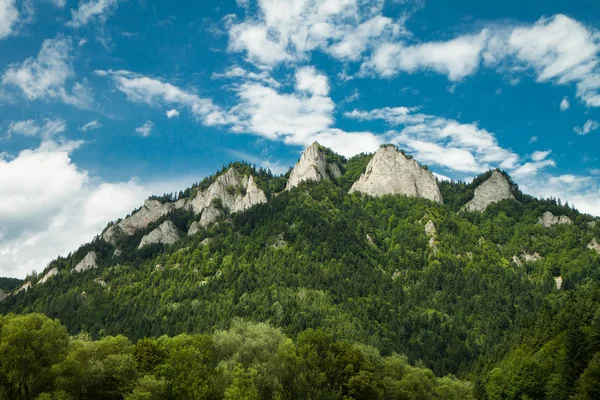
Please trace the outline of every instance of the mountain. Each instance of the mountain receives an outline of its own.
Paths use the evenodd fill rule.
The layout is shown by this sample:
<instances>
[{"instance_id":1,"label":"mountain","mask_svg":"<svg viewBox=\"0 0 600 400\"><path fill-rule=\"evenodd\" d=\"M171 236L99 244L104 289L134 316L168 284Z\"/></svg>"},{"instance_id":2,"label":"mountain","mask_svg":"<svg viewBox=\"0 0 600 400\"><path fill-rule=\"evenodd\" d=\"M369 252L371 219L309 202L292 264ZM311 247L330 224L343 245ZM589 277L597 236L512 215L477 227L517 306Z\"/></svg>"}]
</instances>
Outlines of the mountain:
<instances>
[{"instance_id":1,"label":"mountain","mask_svg":"<svg viewBox=\"0 0 600 400\"><path fill-rule=\"evenodd\" d=\"M0 313L41 313L60 320L69 334L76 336L64 359L53 367L62 378L55 381L56 388L70 393L76 374L74 360L92 353L89 369L113 348L123 362L121 375L106 380L106 387L121 387L110 382L126 376L119 396L130 395L141 387L163 387L174 398L234 398L240 387L259 398L345 398L416 398L416 391L422 390L422 398L592 398L600 367L600 226L597 219L551 199L537 199L522 193L512 179L502 171L488 171L470 183L437 181L427 169L391 145L372 154L363 154L347 159L318 144L311 145L288 174L278 176L244 163L234 163L180 193L154 196L122 220L111 223L100 235L68 256L56 259L41 273L3 291L13 293L0 303ZM36 314L0 319L0 350L2 346L2 323L39 328L51 323ZM177 387L189 389L206 383L201 395L177 395ZM542 224L550 214L570 223ZM197 371L199 381L187 382L187 371ZM193 355L201 367L184 367ZM131 374L125 367L127 357L133 357Z\"/></svg>"}]
</instances>

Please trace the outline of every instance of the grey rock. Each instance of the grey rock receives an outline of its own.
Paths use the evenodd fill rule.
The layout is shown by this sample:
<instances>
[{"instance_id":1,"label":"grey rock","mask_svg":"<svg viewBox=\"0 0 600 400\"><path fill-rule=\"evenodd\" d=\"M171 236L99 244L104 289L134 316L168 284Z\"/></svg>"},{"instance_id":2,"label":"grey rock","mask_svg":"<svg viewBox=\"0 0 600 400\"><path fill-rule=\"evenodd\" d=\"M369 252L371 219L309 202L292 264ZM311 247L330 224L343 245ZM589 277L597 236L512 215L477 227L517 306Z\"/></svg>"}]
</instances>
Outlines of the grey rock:
<instances>
[{"instance_id":1,"label":"grey rock","mask_svg":"<svg viewBox=\"0 0 600 400\"><path fill-rule=\"evenodd\" d=\"M143 206L140 210L116 224L107 229L103 234L103 237L105 241L114 245L122 234L123 235L129 236L142 229L144 229L150 224L157 221L163 216L175 209L175 203L162 203L156 200L146 200ZM183 203L179 203L180 207Z\"/></svg>"},{"instance_id":2,"label":"grey rock","mask_svg":"<svg viewBox=\"0 0 600 400\"><path fill-rule=\"evenodd\" d=\"M9 295L5 294L1 289L0 292L0 302L4 301L8 296Z\"/></svg>"},{"instance_id":3,"label":"grey rock","mask_svg":"<svg viewBox=\"0 0 600 400\"><path fill-rule=\"evenodd\" d=\"M600 254L600 244L597 240L596 238L593 238L591 242L587 245L588 248L597 252Z\"/></svg>"},{"instance_id":4,"label":"grey rock","mask_svg":"<svg viewBox=\"0 0 600 400\"><path fill-rule=\"evenodd\" d=\"M425 233L429 238L429 243L428 241L429 247L435 252L433 253L437 252L437 231L434 223L430 220L425 226Z\"/></svg>"},{"instance_id":5,"label":"grey rock","mask_svg":"<svg viewBox=\"0 0 600 400\"><path fill-rule=\"evenodd\" d=\"M507 199L515 199L511 191L511 187L509 182L504 175L497 171L494 171L491 177L484 182L475 189L474 198L463 207L463 210L482 212L490 205Z\"/></svg>"},{"instance_id":6,"label":"grey rock","mask_svg":"<svg viewBox=\"0 0 600 400\"><path fill-rule=\"evenodd\" d=\"M565 216L554 216L551 212L547 211L539 219L537 223L545 227L551 227L555 225L568 224L568 225L572 224L571 219Z\"/></svg>"},{"instance_id":7,"label":"grey rock","mask_svg":"<svg viewBox=\"0 0 600 400\"><path fill-rule=\"evenodd\" d=\"M147 245L152 244L158 243L170 245L178 241L181 237L181 233L177 228L172 221L168 220L163 222L160 226L142 238L142 239L138 248L141 248Z\"/></svg>"},{"instance_id":8,"label":"grey rock","mask_svg":"<svg viewBox=\"0 0 600 400\"><path fill-rule=\"evenodd\" d=\"M562 286L563 282L563 280L562 276L559 276L554 278L557 290L560 290Z\"/></svg>"},{"instance_id":9,"label":"grey rock","mask_svg":"<svg viewBox=\"0 0 600 400\"><path fill-rule=\"evenodd\" d=\"M97 255L94 251L90 251L79 264L75 267L74 272L78 272L77 273L86 271L98 267L97 260Z\"/></svg>"},{"instance_id":10,"label":"grey rock","mask_svg":"<svg viewBox=\"0 0 600 400\"><path fill-rule=\"evenodd\" d=\"M115 251L113 253L113 257L120 257L120 256L122 253L123 252L119 249L115 249Z\"/></svg>"},{"instance_id":11,"label":"grey rock","mask_svg":"<svg viewBox=\"0 0 600 400\"><path fill-rule=\"evenodd\" d=\"M256 184L253 176L246 177L241 175L235 168L230 168L224 174L220 175L210 187L203 192L199 192L196 196L189 204L190 209L196 214L202 214L206 208L212 207L214 200L219 199L224 207L231 212L239 212L244 211L258 204L266 203L267 199L265 194Z\"/></svg>"},{"instance_id":12,"label":"grey rock","mask_svg":"<svg viewBox=\"0 0 600 400\"><path fill-rule=\"evenodd\" d=\"M520 266L525 262L535 262L540 260L543 258L539 255L540 254L536 252L531 254L527 253L523 253L519 256L515 255L512 257L512 261L516 264Z\"/></svg>"},{"instance_id":13,"label":"grey rock","mask_svg":"<svg viewBox=\"0 0 600 400\"><path fill-rule=\"evenodd\" d=\"M218 218L222 216L223 212L219 209L212 206L207 206L202 213L202 214L201 218L199 222L200 227L206 227L218 220Z\"/></svg>"},{"instance_id":14,"label":"grey rock","mask_svg":"<svg viewBox=\"0 0 600 400\"><path fill-rule=\"evenodd\" d=\"M326 179L336 178L342 176L341 171L338 165L334 163L327 163L325 153L321 150L321 146L316 142L315 142L305 150L301 156L300 160L295 165L291 173L286 186L286 190L290 190L305 181L320 181Z\"/></svg>"},{"instance_id":15,"label":"grey rock","mask_svg":"<svg viewBox=\"0 0 600 400\"><path fill-rule=\"evenodd\" d=\"M367 166L366 171L352 187L349 193L360 192L374 197L378 197L389 194L398 194L413 197L425 198L443 204L442 196L435 175L423 168L414 160L408 158L393 146L387 146L378 150Z\"/></svg>"},{"instance_id":16,"label":"grey rock","mask_svg":"<svg viewBox=\"0 0 600 400\"><path fill-rule=\"evenodd\" d=\"M188 230L188 235L190 236L194 235L198 233L202 227L201 227L199 222L198 221L194 221L190 226Z\"/></svg>"},{"instance_id":17,"label":"grey rock","mask_svg":"<svg viewBox=\"0 0 600 400\"><path fill-rule=\"evenodd\" d=\"M55 267L50 270L39 280L39 284L42 284L46 282L51 278L58 274L58 268Z\"/></svg>"},{"instance_id":18,"label":"grey rock","mask_svg":"<svg viewBox=\"0 0 600 400\"><path fill-rule=\"evenodd\" d=\"M25 282L20 288L15 291L15 295L16 294L23 291L27 291L32 286L31 282L27 281L29 282Z\"/></svg>"},{"instance_id":19,"label":"grey rock","mask_svg":"<svg viewBox=\"0 0 600 400\"><path fill-rule=\"evenodd\" d=\"M94 282L98 284L103 287L106 287L107 285L105 281L99 278L95 278L97 279L94 279Z\"/></svg>"}]
</instances>

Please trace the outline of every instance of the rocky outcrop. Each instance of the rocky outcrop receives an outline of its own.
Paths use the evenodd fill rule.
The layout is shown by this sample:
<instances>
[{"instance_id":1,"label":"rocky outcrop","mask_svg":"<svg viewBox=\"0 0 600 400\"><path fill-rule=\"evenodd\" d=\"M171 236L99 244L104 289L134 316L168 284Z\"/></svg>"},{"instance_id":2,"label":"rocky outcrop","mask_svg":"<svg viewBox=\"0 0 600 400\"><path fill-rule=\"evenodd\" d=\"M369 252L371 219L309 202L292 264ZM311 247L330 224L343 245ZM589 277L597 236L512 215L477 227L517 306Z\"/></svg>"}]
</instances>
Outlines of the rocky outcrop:
<instances>
[{"instance_id":1,"label":"rocky outcrop","mask_svg":"<svg viewBox=\"0 0 600 400\"><path fill-rule=\"evenodd\" d=\"M5 294L1 289L0 292L0 302L4 301L8 296L9 295Z\"/></svg>"},{"instance_id":2,"label":"rocky outcrop","mask_svg":"<svg viewBox=\"0 0 600 400\"><path fill-rule=\"evenodd\" d=\"M191 210L196 214L203 214L206 209L212 216L204 218L206 222L214 218L215 210L214 202L219 202L225 208L231 212L239 212L244 211L258 204L266 203L267 199L265 194L256 184L253 176L243 176L234 168L229 168L225 173L221 175L204 191L197 194L189 203Z\"/></svg>"},{"instance_id":3,"label":"rocky outcrop","mask_svg":"<svg viewBox=\"0 0 600 400\"><path fill-rule=\"evenodd\" d=\"M428 241L429 247L435 252L433 253L437 252L437 240L436 242L437 231L434 223L430 220L425 226L425 233L429 238L429 243Z\"/></svg>"},{"instance_id":4,"label":"rocky outcrop","mask_svg":"<svg viewBox=\"0 0 600 400\"><path fill-rule=\"evenodd\" d=\"M519 256L515 255L512 259L513 262L518 265L523 265L523 263L534 262L541 260L542 257L539 255L540 254L536 252L531 254L527 253L523 253Z\"/></svg>"},{"instance_id":5,"label":"rocky outcrop","mask_svg":"<svg viewBox=\"0 0 600 400\"><path fill-rule=\"evenodd\" d=\"M157 243L171 245L178 241L181 237L181 233L172 221L168 220L163 223L157 228L148 234L143 237L138 248L141 248L147 245Z\"/></svg>"},{"instance_id":6,"label":"rocky outcrop","mask_svg":"<svg viewBox=\"0 0 600 400\"><path fill-rule=\"evenodd\" d=\"M591 242L587 245L588 248L597 252L600 254L600 244L597 240L596 238L593 238Z\"/></svg>"},{"instance_id":7,"label":"rocky outcrop","mask_svg":"<svg viewBox=\"0 0 600 400\"><path fill-rule=\"evenodd\" d=\"M196 221L191 224L188 230L188 235L190 236L194 235L200 231L201 229L205 228L219 219L223 215L223 211L213 206L208 206L210 207L205 208L202 214L200 221Z\"/></svg>"},{"instance_id":8,"label":"rocky outcrop","mask_svg":"<svg viewBox=\"0 0 600 400\"><path fill-rule=\"evenodd\" d=\"M555 225L566 224L570 225L572 223L571 219L565 216L556 216L547 210L539 219L537 223L545 227L551 227Z\"/></svg>"},{"instance_id":9,"label":"rocky outcrop","mask_svg":"<svg viewBox=\"0 0 600 400\"><path fill-rule=\"evenodd\" d=\"M506 177L501 173L495 170L489 178L475 189L474 198L463 207L463 210L482 212L490 205L507 199L515 199L512 193L510 184Z\"/></svg>"},{"instance_id":10,"label":"rocky outcrop","mask_svg":"<svg viewBox=\"0 0 600 400\"><path fill-rule=\"evenodd\" d=\"M176 204L181 207L184 207L187 203L179 201L176 203L162 203L156 200L146 200L142 208L129 217L110 227L103 233L104 240L111 244L115 245L118 239L122 235L129 236L142 229L144 229L150 224L160 219L160 218L176 208Z\"/></svg>"},{"instance_id":11,"label":"rocky outcrop","mask_svg":"<svg viewBox=\"0 0 600 400\"><path fill-rule=\"evenodd\" d=\"M559 290L562 288L563 280L562 276L559 276L554 278L556 286L556 289Z\"/></svg>"},{"instance_id":12,"label":"rocky outcrop","mask_svg":"<svg viewBox=\"0 0 600 400\"><path fill-rule=\"evenodd\" d=\"M359 192L378 197L388 194L398 194L413 197L425 198L440 203L444 202L436 179L433 174L422 167L414 160L407 157L393 146L387 146L379 149L367 166L366 171L352 187L349 193Z\"/></svg>"},{"instance_id":13,"label":"rocky outcrop","mask_svg":"<svg viewBox=\"0 0 600 400\"><path fill-rule=\"evenodd\" d=\"M332 179L341 177L342 173L339 165L335 163L327 163L326 156L317 142L315 142L305 150L291 172L290 177L287 183L286 190L290 190L305 181L320 181L326 179Z\"/></svg>"},{"instance_id":14,"label":"rocky outcrop","mask_svg":"<svg viewBox=\"0 0 600 400\"><path fill-rule=\"evenodd\" d=\"M78 272L77 273L86 271L98 267L97 260L97 256L96 252L92 251L90 251L79 264L75 267L74 272Z\"/></svg>"},{"instance_id":15,"label":"rocky outcrop","mask_svg":"<svg viewBox=\"0 0 600 400\"><path fill-rule=\"evenodd\" d=\"M31 282L27 281L29 282L25 282L20 288L15 291L15 294L19 293L23 291L27 291L32 286Z\"/></svg>"},{"instance_id":16,"label":"rocky outcrop","mask_svg":"<svg viewBox=\"0 0 600 400\"><path fill-rule=\"evenodd\" d=\"M44 275L39 281L40 284L42 284L46 282L52 277L58 274L58 268L54 267L56 268L53 268Z\"/></svg>"}]
</instances>

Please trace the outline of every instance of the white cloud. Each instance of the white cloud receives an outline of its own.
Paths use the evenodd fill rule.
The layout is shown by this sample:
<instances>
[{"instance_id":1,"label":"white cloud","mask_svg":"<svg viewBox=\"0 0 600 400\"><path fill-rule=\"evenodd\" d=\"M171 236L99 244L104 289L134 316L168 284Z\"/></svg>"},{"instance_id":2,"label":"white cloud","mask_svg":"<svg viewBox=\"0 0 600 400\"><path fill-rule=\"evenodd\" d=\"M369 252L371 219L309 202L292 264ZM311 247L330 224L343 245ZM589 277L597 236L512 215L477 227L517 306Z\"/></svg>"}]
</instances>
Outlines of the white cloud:
<instances>
[{"instance_id":1,"label":"white cloud","mask_svg":"<svg viewBox=\"0 0 600 400\"><path fill-rule=\"evenodd\" d=\"M279 82L272 78L268 71L261 71L260 73L250 72L240 67L231 67L223 73L212 73L212 79L240 79L244 81L252 81L263 82L275 88L279 88L281 85Z\"/></svg>"},{"instance_id":2,"label":"white cloud","mask_svg":"<svg viewBox=\"0 0 600 400\"><path fill-rule=\"evenodd\" d=\"M357 60L372 44L376 40L395 37L406 33L402 21L395 22L381 15L383 2L378 0L367 2L355 0L263 0L258 3L257 12L249 14L245 21L229 23L229 50L235 52L245 52L250 60L262 65L273 65L283 62L306 59L310 51L320 49L339 59Z\"/></svg>"},{"instance_id":3,"label":"white cloud","mask_svg":"<svg viewBox=\"0 0 600 400\"><path fill-rule=\"evenodd\" d=\"M0 275L22 277L33 270L40 272L59 254L64 256L101 232L108 222L127 214L151 194L151 190L134 181L119 183L108 183L92 178L71 161L70 153L78 144L45 142L38 149L22 151L16 158L10 160L0 157Z\"/></svg>"},{"instance_id":4,"label":"white cloud","mask_svg":"<svg viewBox=\"0 0 600 400\"><path fill-rule=\"evenodd\" d=\"M534 151L536 152L532 153L531 158L533 161L542 161L544 160L550 155L551 151L552 150L547 150L549 151Z\"/></svg>"},{"instance_id":5,"label":"white cloud","mask_svg":"<svg viewBox=\"0 0 600 400\"><path fill-rule=\"evenodd\" d=\"M529 141L529 144L532 144L538 141L538 137L536 136L532 136Z\"/></svg>"},{"instance_id":6,"label":"white cloud","mask_svg":"<svg viewBox=\"0 0 600 400\"><path fill-rule=\"evenodd\" d=\"M92 101L91 91L85 84L75 83L72 87L70 93L66 88L66 82L75 75L71 65L72 61L72 44L71 40L60 35L56 38L45 40L36 58L31 57L20 63L11 64L2 77L2 83L7 86L14 86L20 89L29 100L44 99L56 99L68 104L83 108L89 106Z\"/></svg>"},{"instance_id":7,"label":"white cloud","mask_svg":"<svg viewBox=\"0 0 600 400\"><path fill-rule=\"evenodd\" d=\"M94 20L97 20L101 22L105 21L108 14L112 12L118 7L118 0L91 0L87 2L81 1L80 2L77 10L71 10L71 20L66 25L76 28L83 26Z\"/></svg>"},{"instance_id":8,"label":"white cloud","mask_svg":"<svg viewBox=\"0 0 600 400\"><path fill-rule=\"evenodd\" d=\"M569 109L570 108L570 104L568 99L569 98L565 96L562 100L560 104L560 109L561 111L565 111Z\"/></svg>"},{"instance_id":9,"label":"white cloud","mask_svg":"<svg viewBox=\"0 0 600 400\"><path fill-rule=\"evenodd\" d=\"M63 8L66 4L66 0L46 0L48 1L53 5L58 8Z\"/></svg>"},{"instance_id":10,"label":"white cloud","mask_svg":"<svg viewBox=\"0 0 600 400\"><path fill-rule=\"evenodd\" d=\"M457 81L475 72L479 66L481 58L481 53L485 46L489 31L483 30L480 34L462 36L446 42L431 42L410 46L403 43L384 43L378 46L368 61L361 66L362 73L374 72L384 77L391 77L401 72L412 73L422 70L430 70L447 75L450 80Z\"/></svg>"},{"instance_id":11,"label":"white cloud","mask_svg":"<svg viewBox=\"0 0 600 400\"><path fill-rule=\"evenodd\" d=\"M411 151L419 161L429 164L434 164L460 172L471 173L482 172L493 167L499 166L506 169L511 169L517 166L519 157L509 149L502 148L493 134L475 124L463 124L453 120L420 113L416 107L395 107L363 111L356 110L343 114L349 118L364 120L384 120L393 126L404 126L403 130L396 132L392 131L388 135L392 143L400 145Z\"/></svg>"},{"instance_id":12,"label":"white cloud","mask_svg":"<svg viewBox=\"0 0 600 400\"><path fill-rule=\"evenodd\" d=\"M79 40L78 45L80 47L84 46L88 41L86 40L88 39L83 38Z\"/></svg>"},{"instance_id":13,"label":"white cloud","mask_svg":"<svg viewBox=\"0 0 600 400\"><path fill-rule=\"evenodd\" d=\"M592 169L591 168L590 173L593 175L600 175L600 169Z\"/></svg>"},{"instance_id":14,"label":"white cloud","mask_svg":"<svg viewBox=\"0 0 600 400\"><path fill-rule=\"evenodd\" d=\"M327 96L329 93L329 85L327 76L318 73L314 67L304 67L297 70L295 77L296 79L296 89L302 92L306 92L315 96Z\"/></svg>"},{"instance_id":15,"label":"white cloud","mask_svg":"<svg viewBox=\"0 0 600 400\"><path fill-rule=\"evenodd\" d=\"M87 132L91 130L99 129L102 126L100 122L96 120L94 120L80 127L79 130L83 132Z\"/></svg>"},{"instance_id":16,"label":"white cloud","mask_svg":"<svg viewBox=\"0 0 600 400\"><path fill-rule=\"evenodd\" d=\"M178 110L174 109L173 109L166 111L166 114L169 119L179 117L180 114Z\"/></svg>"},{"instance_id":17,"label":"white cloud","mask_svg":"<svg viewBox=\"0 0 600 400\"><path fill-rule=\"evenodd\" d=\"M599 123L593 120L589 120L581 127L575 127L574 130L578 135L586 135L593 131L599 129L600 125Z\"/></svg>"},{"instance_id":18,"label":"white cloud","mask_svg":"<svg viewBox=\"0 0 600 400\"><path fill-rule=\"evenodd\" d=\"M19 12L16 6L16 0L0 0L0 40L4 39L13 34L17 24L19 20Z\"/></svg>"},{"instance_id":19,"label":"white cloud","mask_svg":"<svg viewBox=\"0 0 600 400\"><path fill-rule=\"evenodd\" d=\"M14 134L18 134L28 136L39 136L45 140L47 140L60 133L63 133L66 129L66 124L64 120L60 119L45 119L43 125L31 119L27 120L21 121L14 121L10 122L7 132L9 137Z\"/></svg>"},{"instance_id":20,"label":"white cloud","mask_svg":"<svg viewBox=\"0 0 600 400\"><path fill-rule=\"evenodd\" d=\"M179 88L171 84L163 82L159 80L139 75L126 71L96 71L96 75L104 76L108 75L112 76L117 88L126 95L129 101L136 103L143 103L154 107L180 105L188 108L192 114L206 125L223 125L227 123L227 116L220 107L216 106L211 99L203 98L194 93Z\"/></svg>"},{"instance_id":21,"label":"white cloud","mask_svg":"<svg viewBox=\"0 0 600 400\"><path fill-rule=\"evenodd\" d=\"M149 136L151 132L154 127L154 123L151 121L146 121L143 125L137 128L136 127L136 132L140 134L144 137L145 137Z\"/></svg>"}]
</instances>

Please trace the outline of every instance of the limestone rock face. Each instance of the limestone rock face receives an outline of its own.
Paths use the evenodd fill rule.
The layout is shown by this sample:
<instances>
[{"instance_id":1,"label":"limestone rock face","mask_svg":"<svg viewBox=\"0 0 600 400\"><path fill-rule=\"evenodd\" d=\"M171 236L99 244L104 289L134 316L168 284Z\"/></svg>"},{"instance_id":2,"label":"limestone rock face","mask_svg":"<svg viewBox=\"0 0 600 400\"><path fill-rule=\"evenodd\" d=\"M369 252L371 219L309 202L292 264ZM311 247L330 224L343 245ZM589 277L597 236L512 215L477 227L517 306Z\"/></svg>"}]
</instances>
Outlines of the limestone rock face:
<instances>
[{"instance_id":1,"label":"limestone rock face","mask_svg":"<svg viewBox=\"0 0 600 400\"><path fill-rule=\"evenodd\" d=\"M204 191L197 194L195 198L190 201L189 206L195 214L202 214L208 208L213 206L213 201L220 200L221 204L231 212L239 212L244 211L253 206L259 204L266 203L267 199L265 194L255 183L253 176L246 177L241 175L235 168L230 168L224 174L220 175L210 187ZM214 210L211 210L210 213L214 214Z\"/></svg>"},{"instance_id":2,"label":"limestone rock face","mask_svg":"<svg viewBox=\"0 0 600 400\"><path fill-rule=\"evenodd\" d=\"M74 271L78 273L81 272L98 267L97 262L97 255L94 251L90 251L79 264L75 267Z\"/></svg>"},{"instance_id":3,"label":"limestone rock face","mask_svg":"<svg viewBox=\"0 0 600 400\"><path fill-rule=\"evenodd\" d=\"M594 250L600 254L600 244L597 240L596 238L593 238L592 242L589 243L587 247L592 250Z\"/></svg>"},{"instance_id":4,"label":"limestone rock face","mask_svg":"<svg viewBox=\"0 0 600 400\"><path fill-rule=\"evenodd\" d=\"M143 237L138 248L141 248L147 245L157 243L166 244L171 245L178 241L181 237L181 233L177 228L172 221L167 220L154 230L147 235Z\"/></svg>"},{"instance_id":5,"label":"limestone rock face","mask_svg":"<svg viewBox=\"0 0 600 400\"><path fill-rule=\"evenodd\" d=\"M559 276L554 278L555 280L557 290L560 290L562 286L563 282L563 280L562 276Z\"/></svg>"},{"instance_id":6,"label":"limestone rock face","mask_svg":"<svg viewBox=\"0 0 600 400\"><path fill-rule=\"evenodd\" d=\"M8 296L9 295L5 294L1 289L0 292L0 302L4 301Z\"/></svg>"},{"instance_id":7,"label":"limestone rock face","mask_svg":"<svg viewBox=\"0 0 600 400\"><path fill-rule=\"evenodd\" d=\"M521 265L523 265L523 262L535 262L540 260L543 258L539 255L540 254L536 252L532 254L524 253L523 253L519 256L516 255L512 257L512 261L516 264L520 266Z\"/></svg>"},{"instance_id":8,"label":"limestone rock face","mask_svg":"<svg viewBox=\"0 0 600 400\"><path fill-rule=\"evenodd\" d=\"M185 206L185 202L178 201L177 203L162 203L156 200L146 200L142 208L131 216L110 227L104 232L103 237L105 241L114 245L121 234L129 236L140 230L145 228L149 225L176 208L175 204L177 204L181 207Z\"/></svg>"},{"instance_id":9,"label":"limestone rock face","mask_svg":"<svg viewBox=\"0 0 600 400\"><path fill-rule=\"evenodd\" d=\"M430 238L428 243L429 243L430 248L436 252L437 252L437 240L436 242L437 231L434 223L430 220L425 226L425 234Z\"/></svg>"},{"instance_id":10,"label":"limestone rock face","mask_svg":"<svg viewBox=\"0 0 600 400\"><path fill-rule=\"evenodd\" d=\"M443 203L442 195L434 175L420 166L415 160L411 160L391 145L378 150L367 166L366 171L352 187L349 193L359 192L378 197L388 194L399 194L411 197L425 198L439 203Z\"/></svg>"},{"instance_id":11,"label":"limestone rock face","mask_svg":"<svg viewBox=\"0 0 600 400\"><path fill-rule=\"evenodd\" d=\"M315 142L304 151L300 159L293 169L286 186L286 190L290 190L305 181L320 181L324 179L329 179L341 177L342 175L339 165L335 163L327 163L326 157L320 146L317 142Z\"/></svg>"},{"instance_id":12,"label":"limestone rock face","mask_svg":"<svg viewBox=\"0 0 600 400\"><path fill-rule=\"evenodd\" d=\"M538 223L545 227L551 227L555 225L566 224L570 225L572 223L571 219L565 216L554 216L551 212L547 211L539 218Z\"/></svg>"},{"instance_id":13,"label":"limestone rock face","mask_svg":"<svg viewBox=\"0 0 600 400\"><path fill-rule=\"evenodd\" d=\"M42 284L46 282L52 277L58 274L58 270L57 268L53 268L45 274L39 281L40 284Z\"/></svg>"},{"instance_id":14,"label":"limestone rock face","mask_svg":"<svg viewBox=\"0 0 600 400\"><path fill-rule=\"evenodd\" d=\"M27 281L29 282L25 282L20 288L15 291L15 295L16 294L22 291L27 291L32 286L31 282Z\"/></svg>"},{"instance_id":15,"label":"limestone rock face","mask_svg":"<svg viewBox=\"0 0 600 400\"><path fill-rule=\"evenodd\" d=\"M497 171L494 171L491 177L481 184L475 190L474 198L463 207L463 210L483 212L489 205L508 199L515 199L511 191L510 183L509 182L504 175Z\"/></svg>"}]
</instances>

